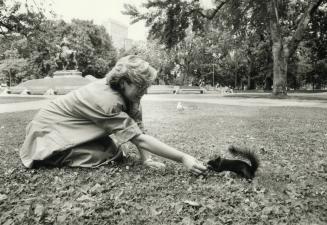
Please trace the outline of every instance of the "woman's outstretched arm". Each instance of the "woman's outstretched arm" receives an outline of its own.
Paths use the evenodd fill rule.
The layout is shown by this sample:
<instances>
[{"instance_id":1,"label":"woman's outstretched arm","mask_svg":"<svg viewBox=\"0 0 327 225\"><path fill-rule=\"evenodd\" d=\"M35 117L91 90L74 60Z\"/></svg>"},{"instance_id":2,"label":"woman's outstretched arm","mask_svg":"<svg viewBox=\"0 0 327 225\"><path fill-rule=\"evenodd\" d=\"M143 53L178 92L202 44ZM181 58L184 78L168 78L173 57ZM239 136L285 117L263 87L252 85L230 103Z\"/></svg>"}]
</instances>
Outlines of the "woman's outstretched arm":
<instances>
[{"instance_id":1,"label":"woman's outstretched arm","mask_svg":"<svg viewBox=\"0 0 327 225\"><path fill-rule=\"evenodd\" d=\"M171 147L155 138L151 136L144 134L140 134L132 139L131 142L137 146L137 147L150 152L157 155L177 162L183 163L186 168L192 172L199 174L204 172L204 171L208 169L200 162L193 157L172 147Z\"/></svg>"}]
</instances>

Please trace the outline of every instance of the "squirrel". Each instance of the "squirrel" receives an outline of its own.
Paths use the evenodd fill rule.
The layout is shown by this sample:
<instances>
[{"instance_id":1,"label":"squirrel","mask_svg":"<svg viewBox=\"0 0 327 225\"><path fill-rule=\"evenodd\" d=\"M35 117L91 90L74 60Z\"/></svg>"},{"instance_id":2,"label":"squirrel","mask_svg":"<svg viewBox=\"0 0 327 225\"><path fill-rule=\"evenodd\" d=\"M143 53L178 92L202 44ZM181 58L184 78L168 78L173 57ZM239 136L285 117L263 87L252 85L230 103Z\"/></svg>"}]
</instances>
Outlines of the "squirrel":
<instances>
[{"instance_id":1,"label":"squirrel","mask_svg":"<svg viewBox=\"0 0 327 225\"><path fill-rule=\"evenodd\" d=\"M207 162L208 166L208 169L218 172L226 171L230 171L234 172L240 176L245 178L248 179L252 179L255 177L255 173L257 170L260 164L258 157L252 151L245 149L243 149L232 145L228 147L228 151L234 156L239 156L250 161L250 164L244 161L240 160L236 160L226 159L221 157L217 157L216 159L211 160Z\"/></svg>"}]
</instances>

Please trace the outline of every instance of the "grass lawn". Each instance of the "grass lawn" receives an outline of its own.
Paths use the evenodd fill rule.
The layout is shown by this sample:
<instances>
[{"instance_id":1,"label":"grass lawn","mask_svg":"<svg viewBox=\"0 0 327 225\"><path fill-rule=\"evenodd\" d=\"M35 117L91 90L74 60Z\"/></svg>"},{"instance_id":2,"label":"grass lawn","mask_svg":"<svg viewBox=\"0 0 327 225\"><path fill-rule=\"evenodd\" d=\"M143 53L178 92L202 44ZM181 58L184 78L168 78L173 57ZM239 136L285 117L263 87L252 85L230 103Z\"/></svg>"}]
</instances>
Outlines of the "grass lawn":
<instances>
[{"instance_id":1,"label":"grass lawn","mask_svg":"<svg viewBox=\"0 0 327 225\"><path fill-rule=\"evenodd\" d=\"M261 161L261 166L254 181L250 183L230 173L213 174L198 177L188 173L181 165L162 159L167 165L166 170L156 171L142 167L137 161L136 149L131 146L130 159L122 165L105 166L95 169L71 168L40 169L36 170L26 169L21 165L18 154L24 138L25 127L36 111L0 114L0 191L0 224L179 224L199 224L203 225L234 224L327 224L327 218L327 110L318 108L264 107L248 107L230 106L196 103L185 103L188 108L183 114L176 111L176 103L168 102L146 102L143 106L144 120L148 133L173 146L205 161L220 154L230 158L226 151L228 144L245 145L257 152Z\"/></svg>"},{"instance_id":2,"label":"grass lawn","mask_svg":"<svg viewBox=\"0 0 327 225\"><path fill-rule=\"evenodd\" d=\"M0 96L0 104L15 103L24 102L37 101L46 99L47 98L41 97L22 97L6 96Z\"/></svg>"},{"instance_id":3,"label":"grass lawn","mask_svg":"<svg viewBox=\"0 0 327 225\"><path fill-rule=\"evenodd\" d=\"M225 95L225 97L232 97L251 98L259 98L278 99L289 99L302 101L303 100L319 100L322 102L327 103L327 93L321 93L323 92L317 93L298 93L296 92L292 93L288 93L288 95L286 96L274 96L270 93L249 93L243 92L245 93L241 93L229 94Z\"/></svg>"}]
</instances>

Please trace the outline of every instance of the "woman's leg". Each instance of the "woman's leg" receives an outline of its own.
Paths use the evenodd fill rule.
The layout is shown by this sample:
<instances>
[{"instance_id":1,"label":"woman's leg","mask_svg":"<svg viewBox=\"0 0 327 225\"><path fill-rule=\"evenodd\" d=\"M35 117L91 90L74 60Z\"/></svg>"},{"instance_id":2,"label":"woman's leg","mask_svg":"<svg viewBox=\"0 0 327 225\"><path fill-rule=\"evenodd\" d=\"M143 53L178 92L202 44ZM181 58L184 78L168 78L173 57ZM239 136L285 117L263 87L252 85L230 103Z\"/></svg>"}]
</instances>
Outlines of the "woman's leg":
<instances>
[{"instance_id":1,"label":"woman's leg","mask_svg":"<svg viewBox=\"0 0 327 225\"><path fill-rule=\"evenodd\" d=\"M106 136L74 147L66 150L62 152L57 153L44 160L37 162L34 166L52 166L59 167L63 166L78 167L96 167L104 164L113 160L117 161L122 160L124 156L123 151L119 150L111 138Z\"/></svg>"}]
</instances>

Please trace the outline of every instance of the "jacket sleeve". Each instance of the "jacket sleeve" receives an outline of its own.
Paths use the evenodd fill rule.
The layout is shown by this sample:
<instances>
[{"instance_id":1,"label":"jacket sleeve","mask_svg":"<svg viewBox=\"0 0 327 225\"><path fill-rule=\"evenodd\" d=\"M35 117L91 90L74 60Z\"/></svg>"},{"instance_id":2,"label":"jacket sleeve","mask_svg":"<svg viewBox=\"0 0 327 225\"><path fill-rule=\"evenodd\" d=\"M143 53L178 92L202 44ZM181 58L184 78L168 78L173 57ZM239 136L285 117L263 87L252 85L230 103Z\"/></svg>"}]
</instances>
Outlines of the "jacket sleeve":
<instances>
[{"instance_id":1,"label":"jacket sleeve","mask_svg":"<svg viewBox=\"0 0 327 225\"><path fill-rule=\"evenodd\" d=\"M137 124L141 130L144 135L146 131L147 130L145 130L142 118L142 107L140 103L130 103L129 107L128 108L128 114Z\"/></svg>"},{"instance_id":2,"label":"jacket sleeve","mask_svg":"<svg viewBox=\"0 0 327 225\"><path fill-rule=\"evenodd\" d=\"M123 144L129 141L136 136L143 133L142 132L137 123L127 113L123 111L123 106L120 104L114 106L109 110L105 110L101 107L89 107L89 105L84 105L83 110L80 111L80 113L83 113L83 116L92 121L98 126L105 130L105 131L115 142L118 147Z\"/></svg>"}]
</instances>

